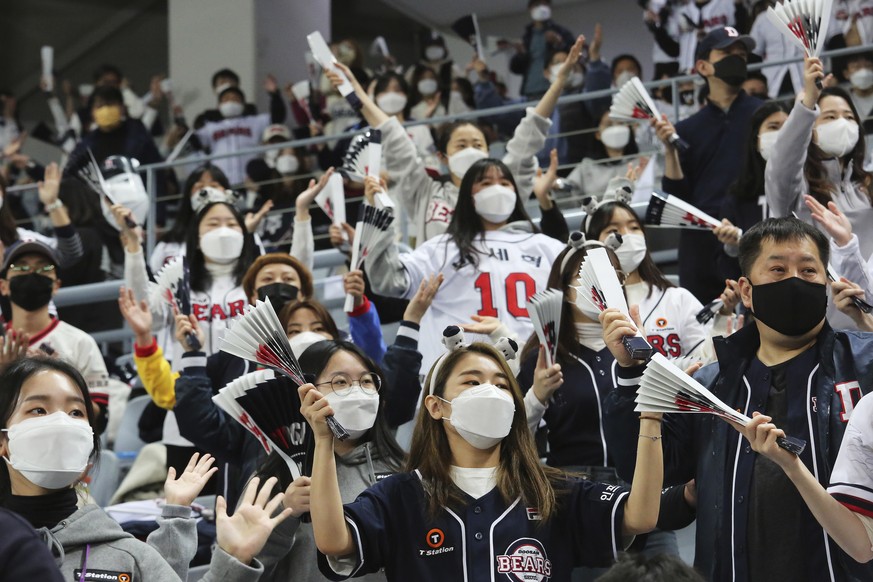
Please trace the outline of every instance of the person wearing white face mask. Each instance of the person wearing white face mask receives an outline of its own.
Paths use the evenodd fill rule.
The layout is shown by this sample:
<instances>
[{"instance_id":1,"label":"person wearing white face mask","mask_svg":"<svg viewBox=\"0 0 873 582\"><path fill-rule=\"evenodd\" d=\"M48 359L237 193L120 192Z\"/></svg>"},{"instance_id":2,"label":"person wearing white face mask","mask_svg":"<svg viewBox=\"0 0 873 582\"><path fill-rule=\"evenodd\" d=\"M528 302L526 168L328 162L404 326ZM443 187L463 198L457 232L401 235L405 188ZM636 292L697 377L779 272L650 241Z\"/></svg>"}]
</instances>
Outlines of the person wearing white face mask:
<instances>
[{"instance_id":1,"label":"person wearing white face mask","mask_svg":"<svg viewBox=\"0 0 873 582\"><path fill-rule=\"evenodd\" d=\"M423 355L423 366L429 366L440 352L440 334L447 326L469 320L471 315L497 317L518 337L526 337L533 331L525 306L526 298L543 289L552 263L565 245L537 231L525 211L514 179L506 165L495 159L484 159L474 163L466 173L460 188L457 203L446 233L429 240L410 253L399 254L389 232L382 235L374 244L364 267L375 294L397 297L411 297L424 279L435 272L445 276L443 288L422 321L422 338L419 350Z\"/></svg>"},{"instance_id":2,"label":"person wearing white face mask","mask_svg":"<svg viewBox=\"0 0 873 582\"><path fill-rule=\"evenodd\" d=\"M802 220L813 223L810 210L801 195L809 193L821 206L831 202L846 216L858 238L860 255L865 261L873 255L873 174L864 170L866 151L866 139L859 126L860 117L849 94L839 87L817 88L816 81L825 77L821 60L807 57L804 63L805 90L802 98L793 108L781 131L765 170L766 199L773 217L788 217L793 211ZM821 224L815 223L821 230L825 230Z\"/></svg>"},{"instance_id":3,"label":"person wearing white face mask","mask_svg":"<svg viewBox=\"0 0 873 582\"><path fill-rule=\"evenodd\" d=\"M591 155L584 157L565 179L572 184L585 196L592 196L601 194L606 190L610 180L617 177L624 177L627 173L628 164L636 161L631 157L639 153L634 133L627 124L609 119L608 111L601 115L598 131L594 135L595 140Z\"/></svg>"},{"instance_id":4,"label":"person wearing white face mask","mask_svg":"<svg viewBox=\"0 0 873 582\"><path fill-rule=\"evenodd\" d=\"M446 232L459 196L459 188L466 173L473 163L488 156L488 145L484 133L475 125L467 121L460 121L449 124L442 130L437 142L438 157L450 169L448 178L434 179L429 175L412 142L401 125L378 108L348 70L344 69L345 74L350 78L363 105L361 113L370 125L382 131L383 157L392 187L402 197L401 201L413 221L418 244ZM573 64L578 61L584 38L579 37L569 54L563 72L535 108L529 109L506 147L507 153L504 160L525 194L532 192L538 166L534 155L543 147L553 111ZM342 79L331 73L327 74L337 86Z\"/></svg>"},{"instance_id":5,"label":"person wearing white face mask","mask_svg":"<svg viewBox=\"0 0 873 582\"><path fill-rule=\"evenodd\" d=\"M376 104L381 110L401 123L416 119L411 114L408 85L403 77L395 73L388 73L378 78L373 88L374 99ZM415 145L416 149L428 168L439 169L439 162L436 147L429 127L424 125L405 127L407 133Z\"/></svg>"},{"instance_id":6,"label":"person wearing white face mask","mask_svg":"<svg viewBox=\"0 0 873 582\"><path fill-rule=\"evenodd\" d=\"M169 474L164 486L165 504L155 532L143 543L124 531L111 517L93 503L80 505L76 488L99 453L100 444L94 433L90 394L82 378L73 367L61 360L47 357L20 359L3 370L3 390L0 399L0 506L20 514L36 529L47 545L64 580L83 580L107 574L120 579L137 580L146 573L150 579L171 582L185 580L197 547L196 525L189 507L213 472L211 456L193 457L184 472ZM248 519L227 518L223 498L217 502L217 550L204 580L251 580L263 572L263 565L254 560L273 528L291 513L286 511L271 519L284 496L280 494L270 503L247 503ZM264 485L265 499L274 485L274 481ZM252 484L252 500L258 484Z\"/></svg>"},{"instance_id":7,"label":"person wearing white face mask","mask_svg":"<svg viewBox=\"0 0 873 582\"><path fill-rule=\"evenodd\" d=\"M538 158L541 167L548 167L548 154L553 148L557 149L559 162L562 166L580 159L587 148L587 136L575 135L581 130L592 126L592 121L586 107L579 107L578 103L557 106L550 118L552 122L549 132L549 136L544 147L539 153ZM575 62L564 83L563 96L577 94L583 91L585 79L585 70L581 62ZM544 76L552 83L558 80L568 56L567 51L555 51L543 72ZM572 134L565 136L561 134Z\"/></svg>"},{"instance_id":8,"label":"person wearing white face mask","mask_svg":"<svg viewBox=\"0 0 873 582\"><path fill-rule=\"evenodd\" d=\"M511 72L523 76L521 94L528 100L540 98L549 89L549 80L542 77L542 71L547 68L555 51L569 51L574 41L574 34L553 20L550 0L529 0L528 5L531 21L526 27L521 43L516 46L516 54L511 58L509 66Z\"/></svg>"},{"instance_id":9,"label":"person wearing white face mask","mask_svg":"<svg viewBox=\"0 0 873 582\"><path fill-rule=\"evenodd\" d=\"M850 84L849 91L856 109L862 118L866 118L873 114L873 56L868 52L847 57L843 74Z\"/></svg>"},{"instance_id":10,"label":"person wearing white face mask","mask_svg":"<svg viewBox=\"0 0 873 582\"><path fill-rule=\"evenodd\" d=\"M527 424L521 392L502 354L488 344L474 343L467 347L461 346L446 354L431 370L422 399L406 472L386 478L345 506L337 478L334 450L339 446L326 426L325 417L340 414L316 385L301 386L302 411L313 430L314 446L310 503L313 530L321 572L335 580L385 570L387 580L438 580L485 579L491 571L522 579L534 572L541 579L567 580L573 566L607 566L629 537L655 528L664 466L660 451L660 419L656 416L645 417L641 426L637 472L629 494L624 487L569 478L566 474L540 464Z\"/></svg>"}]
</instances>

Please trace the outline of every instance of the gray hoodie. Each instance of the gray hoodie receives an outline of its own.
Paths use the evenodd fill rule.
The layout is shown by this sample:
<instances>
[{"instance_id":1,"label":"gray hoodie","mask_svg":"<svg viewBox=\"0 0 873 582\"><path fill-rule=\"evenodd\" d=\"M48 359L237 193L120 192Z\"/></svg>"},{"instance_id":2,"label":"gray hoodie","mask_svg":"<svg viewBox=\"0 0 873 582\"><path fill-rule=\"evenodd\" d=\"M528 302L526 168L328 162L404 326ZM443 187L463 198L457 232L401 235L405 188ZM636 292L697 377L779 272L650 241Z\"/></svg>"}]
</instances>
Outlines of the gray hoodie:
<instances>
[{"instance_id":1,"label":"gray hoodie","mask_svg":"<svg viewBox=\"0 0 873 582\"><path fill-rule=\"evenodd\" d=\"M287 519L274 530L258 558L265 565L264 581L289 582L320 582L329 580L320 573L317 562L317 553L311 523L302 523L299 519L291 517ZM345 456L337 456L337 473L343 504L352 502L366 489L392 472L385 462L370 455L371 443L363 443ZM386 581L385 574L380 572L358 578L365 581Z\"/></svg>"},{"instance_id":2,"label":"gray hoodie","mask_svg":"<svg viewBox=\"0 0 873 582\"><path fill-rule=\"evenodd\" d=\"M196 524L189 507L170 505L164 507L162 516L158 520L159 528L148 537L146 544L124 531L118 523L96 505L86 505L50 530L46 528L38 530L51 549L66 580L80 580L83 568L85 572L84 580L117 580L123 582L174 582L187 580L189 563L197 551ZM209 573L202 580L252 581L257 579L264 568L256 561L252 567L244 565L220 549L215 549Z\"/></svg>"}]
</instances>

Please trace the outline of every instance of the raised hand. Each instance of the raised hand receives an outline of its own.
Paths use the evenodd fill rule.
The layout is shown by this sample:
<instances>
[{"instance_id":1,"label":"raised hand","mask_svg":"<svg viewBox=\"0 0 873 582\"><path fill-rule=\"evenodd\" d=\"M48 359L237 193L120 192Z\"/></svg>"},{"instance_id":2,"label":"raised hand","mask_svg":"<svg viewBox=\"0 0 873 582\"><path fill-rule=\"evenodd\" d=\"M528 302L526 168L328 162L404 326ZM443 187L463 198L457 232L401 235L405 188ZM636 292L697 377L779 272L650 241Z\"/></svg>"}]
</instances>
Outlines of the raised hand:
<instances>
[{"instance_id":1,"label":"raised hand","mask_svg":"<svg viewBox=\"0 0 873 582\"><path fill-rule=\"evenodd\" d=\"M557 389L563 384L563 377L560 364L546 365L545 346L540 345L535 369L532 389L535 395L540 402L545 405L549 400Z\"/></svg>"},{"instance_id":2,"label":"raised hand","mask_svg":"<svg viewBox=\"0 0 873 582\"><path fill-rule=\"evenodd\" d=\"M350 243L354 240L355 232L354 228L346 222L341 225L332 224L329 228L329 233L331 244L343 252L350 253Z\"/></svg>"},{"instance_id":3,"label":"raised hand","mask_svg":"<svg viewBox=\"0 0 873 582\"><path fill-rule=\"evenodd\" d=\"M533 188L533 192L539 203L541 209L547 210L551 209L554 204L551 198L550 193L557 179L558 157L557 149L553 148L550 152L550 163L548 169L535 178Z\"/></svg>"},{"instance_id":4,"label":"raised hand","mask_svg":"<svg viewBox=\"0 0 873 582\"><path fill-rule=\"evenodd\" d=\"M5 335L0 336L0 369L1 369L17 360L26 356L29 348L29 335L21 331L12 330L8 330Z\"/></svg>"},{"instance_id":5,"label":"raised hand","mask_svg":"<svg viewBox=\"0 0 873 582\"><path fill-rule=\"evenodd\" d=\"M650 120L650 125L654 128L658 138L668 150L676 150L670 140L676 132L675 128L665 114L661 114L661 119L654 118Z\"/></svg>"},{"instance_id":6,"label":"raised hand","mask_svg":"<svg viewBox=\"0 0 873 582\"><path fill-rule=\"evenodd\" d=\"M811 212L811 217L825 229L839 247L844 247L851 241L852 235L852 226L850 221L839 209L833 201L829 201L826 207L809 195L804 195L804 202Z\"/></svg>"},{"instance_id":7,"label":"raised hand","mask_svg":"<svg viewBox=\"0 0 873 582\"><path fill-rule=\"evenodd\" d=\"M585 41L584 35L579 35L570 50L566 59L562 64L557 76L563 81L567 79L574 67L579 61Z\"/></svg>"},{"instance_id":8,"label":"raised hand","mask_svg":"<svg viewBox=\"0 0 873 582\"><path fill-rule=\"evenodd\" d=\"M334 412L321 392L317 390L315 386L311 384L306 384L297 389L301 403L301 413L306 419L312 430L315 440L328 440L333 441L334 437L333 433L326 423L326 418L333 415Z\"/></svg>"},{"instance_id":9,"label":"raised hand","mask_svg":"<svg viewBox=\"0 0 873 582\"><path fill-rule=\"evenodd\" d=\"M381 176L378 178L371 176L366 176L364 180L364 194L367 201L371 206L376 206L375 197L378 192L387 192L387 182Z\"/></svg>"},{"instance_id":10,"label":"raised hand","mask_svg":"<svg viewBox=\"0 0 873 582\"><path fill-rule=\"evenodd\" d=\"M187 335L193 333L196 337L201 347L205 342L205 335L194 314L186 315L175 312L175 338L182 346L186 352L197 351L188 344Z\"/></svg>"},{"instance_id":11,"label":"raised hand","mask_svg":"<svg viewBox=\"0 0 873 582\"><path fill-rule=\"evenodd\" d=\"M423 279L416 293L409 302L403 315L403 319L415 323L420 323L424 313L428 310L440 287L444 280L444 276L440 273Z\"/></svg>"},{"instance_id":12,"label":"raised hand","mask_svg":"<svg viewBox=\"0 0 873 582\"><path fill-rule=\"evenodd\" d=\"M719 298L724 304L720 311L721 315L728 315L732 313L741 299L738 282L727 278L725 281L726 286Z\"/></svg>"},{"instance_id":13,"label":"raised hand","mask_svg":"<svg viewBox=\"0 0 873 582\"><path fill-rule=\"evenodd\" d=\"M354 270L347 273L343 276L343 282L344 292L354 298L354 308L356 309L362 304L365 290L365 284L362 270Z\"/></svg>"},{"instance_id":14,"label":"raised hand","mask_svg":"<svg viewBox=\"0 0 873 582\"><path fill-rule=\"evenodd\" d=\"M232 516L228 516L226 500L222 496L218 496L216 502L216 522L217 526L216 539L220 548L244 564L250 564L253 559L261 550L275 527L292 514L291 509L284 509L277 517L272 517L282 503L285 495L281 492L270 498L277 481L275 477L268 478L259 492L258 489L260 479L256 477L249 482L244 493L242 501Z\"/></svg>"},{"instance_id":15,"label":"raised hand","mask_svg":"<svg viewBox=\"0 0 873 582\"><path fill-rule=\"evenodd\" d=\"M330 167L318 180L311 179L306 190L305 190L298 195L295 201L296 217L296 221L305 221L309 219L310 215L309 209L317 196L324 188L327 184L334 171L334 167Z\"/></svg>"},{"instance_id":16,"label":"raised hand","mask_svg":"<svg viewBox=\"0 0 873 582\"><path fill-rule=\"evenodd\" d=\"M819 98L821 91L816 82L821 82L825 76L821 60L815 57L804 57L804 69L803 73L804 81L804 91L802 99L803 104L810 109L814 109Z\"/></svg>"},{"instance_id":17,"label":"raised hand","mask_svg":"<svg viewBox=\"0 0 873 582\"><path fill-rule=\"evenodd\" d=\"M713 233L722 244L737 246L739 243L739 239L741 234L741 230L732 224L726 217L719 226L713 229Z\"/></svg>"},{"instance_id":18,"label":"raised hand","mask_svg":"<svg viewBox=\"0 0 873 582\"><path fill-rule=\"evenodd\" d=\"M600 23L595 24L593 38L589 48L589 56L591 63L600 60L603 37L602 27Z\"/></svg>"},{"instance_id":19,"label":"raised hand","mask_svg":"<svg viewBox=\"0 0 873 582\"><path fill-rule=\"evenodd\" d=\"M272 74L268 74L265 78L264 84L264 88L267 93L275 93L279 91L279 87L278 83L276 79Z\"/></svg>"},{"instance_id":20,"label":"raised hand","mask_svg":"<svg viewBox=\"0 0 873 582\"><path fill-rule=\"evenodd\" d=\"M291 511L291 516L298 518L302 515L310 510L311 478L306 476L301 476L296 479L290 484L286 490L283 505Z\"/></svg>"},{"instance_id":21,"label":"raised hand","mask_svg":"<svg viewBox=\"0 0 873 582\"><path fill-rule=\"evenodd\" d=\"M274 202L270 199L268 199L255 214L250 212L245 215L245 226L248 233L254 233L257 229L264 218L272 209L274 206Z\"/></svg>"},{"instance_id":22,"label":"raised hand","mask_svg":"<svg viewBox=\"0 0 873 582\"><path fill-rule=\"evenodd\" d=\"M45 169L45 173L43 181L38 182L38 193L40 201L45 207L58 201L61 177L61 172L56 162L51 162Z\"/></svg>"},{"instance_id":23,"label":"raised hand","mask_svg":"<svg viewBox=\"0 0 873 582\"><path fill-rule=\"evenodd\" d=\"M150 345L153 337L152 333L153 317L149 308L148 303L144 300L138 302L135 297L133 290L122 286L119 291L119 310L136 336L136 344L142 347Z\"/></svg>"},{"instance_id":24,"label":"raised hand","mask_svg":"<svg viewBox=\"0 0 873 582\"><path fill-rule=\"evenodd\" d=\"M218 469L212 466L215 460L211 455L205 454L201 458L199 453L195 453L191 458L185 470L177 479L175 468L170 466L164 488L166 503L172 505L189 506L201 492L203 488L212 476Z\"/></svg>"},{"instance_id":25,"label":"raised hand","mask_svg":"<svg viewBox=\"0 0 873 582\"><path fill-rule=\"evenodd\" d=\"M495 331L501 324L500 320L496 317L472 315L471 318L474 323L459 324L459 327L466 332L487 335L489 335Z\"/></svg>"},{"instance_id":26,"label":"raised hand","mask_svg":"<svg viewBox=\"0 0 873 582\"><path fill-rule=\"evenodd\" d=\"M636 335L638 330L644 335L643 328L639 315L639 307L634 305L630 307L631 319L617 309L609 308L600 313L599 320L603 328L603 338L608 348L618 362L621 367L630 367L644 363L642 360L635 360L630 357L622 341L624 337Z\"/></svg>"},{"instance_id":27,"label":"raised hand","mask_svg":"<svg viewBox=\"0 0 873 582\"><path fill-rule=\"evenodd\" d=\"M840 281L835 281L831 283L832 294L834 303L839 310L850 317L855 322L859 329L866 331L873 331L873 314L865 314L854 304L853 299L858 298L866 300L864 290L857 284L841 276Z\"/></svg>"}]
</instances>

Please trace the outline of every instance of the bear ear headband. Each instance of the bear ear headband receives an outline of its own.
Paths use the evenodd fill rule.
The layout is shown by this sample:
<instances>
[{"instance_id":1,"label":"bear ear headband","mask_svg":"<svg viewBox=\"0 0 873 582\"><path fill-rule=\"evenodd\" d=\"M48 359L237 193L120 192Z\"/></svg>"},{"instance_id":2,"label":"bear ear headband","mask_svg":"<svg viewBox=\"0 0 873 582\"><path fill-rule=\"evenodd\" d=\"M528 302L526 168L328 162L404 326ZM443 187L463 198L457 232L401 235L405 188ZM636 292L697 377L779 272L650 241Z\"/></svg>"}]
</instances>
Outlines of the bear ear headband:
<instances>
[{"instance_id":1,"label":"bear ear headband","mask_svg":"<svg viewBox=\"0 0 873 582\"><path fill-rule=\"evenodd\" d=\"M220 202L236 206L242 195L232 190L228 189L224 190L211 187L204 187L191 197L192 208L195 214L199 213L204 207L211 203L216 203Z\"/></svg>"},{"instance_id":2,"label":"bear ear headband","mask_svg":"<svg viewBox=\"0 0 873 582\"><path fill-rule=\"evenodd\" d=\"M627 178L621 177L615 177L609 180L606 191L600 194L587 197L582 200L581 209L585 211L584 225L586 232L590 225L591 218L600 207L611 202L621 202L626 204L630 203L633 197L633 182Z\"/></svg>"},{"instance_id":3,"label":"bear ear headband","mask_svg":"<svg viewBox=\"0 0 873 582\"><path fill-rule=\"evenodd\" d=\"M575 231L570 234L568 242L569 249L562 260L560 272L563 273L571 258L583 249L587 250L593 248L602 247L606 247L615 251L623 242L622 237L618 232L612 233L602 242L593 240L587 241L585 235L580 231Z\"/></svg>"},{"instance_id":4,"label":"bear ear headband","mask_svg":"<svg viewBox=\"0 0 873 582\"><path fill-rule=\"evenodd\" d=\"M445 328L441 342L446 346L447 351L438 358L432 369L430 376L430 381L428 387L428 394L433 395L435 386L434 384L444 361L449 354L459 349L470 346L465 340L463 330L458 326L452 325ZM492 346L500 352L507 361L514 360L517 356L519 348L517 341L507 337L502 337Z\"/></svg>"}]
</instances>

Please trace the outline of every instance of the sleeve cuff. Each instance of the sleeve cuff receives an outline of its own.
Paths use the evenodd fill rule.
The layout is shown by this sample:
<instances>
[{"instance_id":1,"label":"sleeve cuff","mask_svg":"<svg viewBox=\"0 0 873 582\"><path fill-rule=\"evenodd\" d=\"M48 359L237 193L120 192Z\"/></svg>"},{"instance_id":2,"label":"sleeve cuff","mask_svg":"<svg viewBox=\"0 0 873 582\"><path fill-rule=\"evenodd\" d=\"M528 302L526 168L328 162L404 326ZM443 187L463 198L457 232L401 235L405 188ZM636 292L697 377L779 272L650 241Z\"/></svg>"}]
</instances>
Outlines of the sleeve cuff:
<instances>
[{"instance_id":1,"label":"sleeve cuff","mask_svg":"<svg viewBox=\"0 0 873 582\"><path fill-rule=\"evenodd\" d=\"M202 369L202 371L205 375L205 370L207 363L207 357L205 353L196 351L194 352L187 352L182 355L182 367L185 372L190 373L198 369Z\"/></svg>"},{"instance_id":2,"label":"sleeve cuff","mask_svg":"<svg viewBox=\"0 0 873 582\"><path fill-rule=\"evenodd\" d=\"M524 402L528 418L535 417L542 418L549 404L543 404L535 394L532 387L524 396Z\"/></svg>"},{"instance_id":3,"label":"sleeve cuff","mask_svg":"<svg viewBox=\"0 0 873 582\"><path fill-rule=\"evenodd\" d=\"M420 325L409 321L403 320L400 324L395 339L395 344L404 345L404 344L415 349L417 347L420 337Z\"/></svg>"},{"instance_id":4,"label":"sleeve cuff","mask_svg":"<svg viewBox=\"0 0 873 582\"><path fill-rule=\"evenodd\" d=\"M364 295L362 304L348 313L348 317L358 317L370 311L371 304L369 300L366 295Z\"/></svg>"},{"instance_id":5,"label":"sleeve cuff","mask_svg":"<svg viewBox=\"0 0 873 582\"><path fill-rule=\"evenodd\" d=\"M57 226L53 227L54 232L57 238L72 238L77 232L73 224L70 224L62 226Z\"/></svg>"},{"instance_id":6,"label":"sleeve cuff","mask_svg":"<svg viewBox=\"0 0 873 582\"><path fill-rule=\"evenodd\" d=\"M140 346L136 344L134 346L134 352L136 357L141 358L146 358L151 356L158 352L158 346L157 341L154 336L151 343L147 346Z\"/></svg>"},{"instance_id":7,"label":"sleeve cuff","mask_svg":"<svg viewBox=\"0 0 873 582\"><path fill-rule=\"evenodd\" d=\"M833 254L844 256L852 254L859 249L859 243L857 235L853 233L849 242L844 246L840 247L832 237L830 240L830 249Z\"/></svg>"},{"instance_id":8,"label":"sleeve cuff","mask_svg":"<svg viewBox=\"0 0 873 582\"><path fill-rule=\"evenodd\" d=\"M125 245L124 250L125 256L133 259L134 258L138 258L143 256L143 251L141 245L136 252L130 252Z\"/></svg>"},{"instance_id":9,"label":"sleeve cuff","mask_svg":"<svg viewBox=\"0 0 873 582\"><path fill-rule=\"evenodd\" d=\"M167 504L163 507L161 516L164 518L190 518L192 515L192 510L190 506L186 506L170 504Z\"/></svg>"},{"instance_id":10,"label":"sleeve cuff","mask_svg":"<svg viewBox=\"0 0 873 582\"><path fill-rule=\"evenodd\" d=\"M639 385L646 366L644 364L628 367L616 366L617 384L618 387L635 387Z\"/></svg>"}]
</instances>

